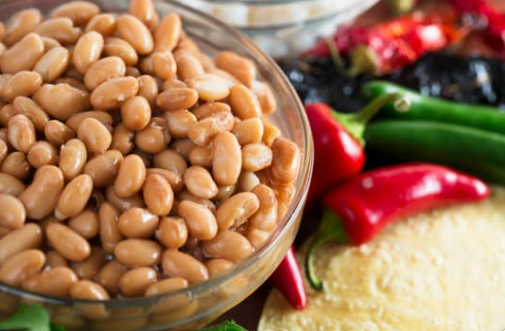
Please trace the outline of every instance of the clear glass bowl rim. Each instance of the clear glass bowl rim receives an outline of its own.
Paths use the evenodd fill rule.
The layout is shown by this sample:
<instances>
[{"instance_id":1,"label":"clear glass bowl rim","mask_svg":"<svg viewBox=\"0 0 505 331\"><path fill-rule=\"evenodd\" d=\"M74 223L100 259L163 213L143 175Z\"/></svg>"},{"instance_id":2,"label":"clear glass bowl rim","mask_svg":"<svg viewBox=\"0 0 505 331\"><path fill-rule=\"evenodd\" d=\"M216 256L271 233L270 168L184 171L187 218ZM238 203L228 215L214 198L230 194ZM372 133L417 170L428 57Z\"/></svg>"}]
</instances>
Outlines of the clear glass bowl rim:
<instances>
[{"instance_id":1,"label":"clear glass bowl rim","mask_svg":"<svg viewBox=\"0 0 505 331\"><path fill-rule=\"evenodd\" d=\"M294 217L302 206L306 198L312 173L313 157L313 141L309 123L302 104L296 92L285 75L272 58L265 54L251 41L236 29L218 20L207 14L179 2L168 0L153 0L163 2L199 17L236 39L244 48L261 57L261 62L274 71L273 77L289 92L291 98L295 104L296 115L301 119L301 129L303 133L303 149L306 153L301 153L301 159L298 177L294 183L296 187L296 193L284 217L270 237L260 250L256 251L245 259L235 264L230 272L215 276L206 281L175 291L150 297L111 299L106 301L83 299L75 299L54 297L20 289L9 285L0 283L0 292L16 296L57 305L71 306L77 303L90 304L100 304L108 308L126 308L151 305L163 300L169 299L187 293L196 293L205 292L227 281L244 272L251 267L274 247L278 241L282 239L289 224L295 221ZM0 9L4 4L15 2L19 0L0 0Z\"/></svg>"}]
</instances>

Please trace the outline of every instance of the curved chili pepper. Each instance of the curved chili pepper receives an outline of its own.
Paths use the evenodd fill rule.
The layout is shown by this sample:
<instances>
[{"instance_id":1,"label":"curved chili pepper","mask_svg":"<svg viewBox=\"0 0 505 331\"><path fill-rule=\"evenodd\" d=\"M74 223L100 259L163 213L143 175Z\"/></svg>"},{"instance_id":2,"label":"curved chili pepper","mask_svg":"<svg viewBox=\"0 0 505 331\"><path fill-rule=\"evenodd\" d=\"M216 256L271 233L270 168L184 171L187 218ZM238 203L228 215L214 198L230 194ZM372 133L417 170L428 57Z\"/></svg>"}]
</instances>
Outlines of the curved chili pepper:
<instances>
[{"instance_id":1,"label":"curved chili pepper","mask_svg":"<svg viewBox=\"0 0 505 331\"><path fill-rule=\"evenodd\" d=\"M311 243L307 253L306 268L309 281L313 288L320 291L323 289L323 284L314 273L313 266L314 255L317 249L330 241L358 245L368 242L390 223L404 217L446 205L478 201L489 197L490 191L486 184L478 179L439 165L427 164L404 164L374 170L353 178L342 186L332 191L326 195L324 202L327 208L315 238Z\"/></svg>"},{"instance_id":2,"label":"curved chili pepper","mask_svg":"<svg viewBox=\"0 0 505 331\"><path fill-rule=\"evenodd\" d=\"M306 105L306 110L314 140L314 149L315 153L313 174L307 200L307 207L312 204L328 189L336 184L357 174L364 168L365 154L363 150L363 134L366 124L383 106L392 102L398 107L405 108L409 106L400 101L405 101L402 94L397 93L383 95L373 100L360 112L352 114L347 114L335 112L327 105L320 103L314 103Z\"/></svg>"},{"instance_id":3,"label":"curved chili pepper","mask_svg":"<svg viewBox=\"0 0 505 331\"><path fill-rule=\"evenodd\" d=\"M286 299L295 309L302 310L306 307L307 302L305 286L300 268L296 258L295 252L293 247L291 247L282 262L270 277L269 279L277 290L281 292Z\"/></svg>"}]
</instances>

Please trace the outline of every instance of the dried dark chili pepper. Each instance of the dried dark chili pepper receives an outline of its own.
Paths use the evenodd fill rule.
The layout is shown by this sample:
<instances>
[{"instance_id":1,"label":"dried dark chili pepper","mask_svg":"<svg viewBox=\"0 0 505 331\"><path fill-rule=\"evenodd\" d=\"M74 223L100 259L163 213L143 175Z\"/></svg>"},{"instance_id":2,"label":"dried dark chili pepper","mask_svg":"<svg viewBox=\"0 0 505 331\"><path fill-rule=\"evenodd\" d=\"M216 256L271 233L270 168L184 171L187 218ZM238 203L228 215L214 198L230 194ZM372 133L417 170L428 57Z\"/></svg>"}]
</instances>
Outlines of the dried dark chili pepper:
<instances>
[{"instance_id":1,"label":"dried dark chili pepper","mask_svg":"<svg viewBox=\"0 0 505 331\"><path fill-rule=\"evenodd\" d=\"M450 14L444 16L438 15L426 15L419 13L410 14L367 28L355 27L340 29L332 38L338 53L349 58L351 65L349 72L353 75L365 72L376 74L385 74L414 62L421 56L430 51L437 50L459 41L467 35L469 29L456 27L457 21L455 16ZM332 56L327 40L323 40L304 54L308 56Z\"/></svg>"}]
</instances>

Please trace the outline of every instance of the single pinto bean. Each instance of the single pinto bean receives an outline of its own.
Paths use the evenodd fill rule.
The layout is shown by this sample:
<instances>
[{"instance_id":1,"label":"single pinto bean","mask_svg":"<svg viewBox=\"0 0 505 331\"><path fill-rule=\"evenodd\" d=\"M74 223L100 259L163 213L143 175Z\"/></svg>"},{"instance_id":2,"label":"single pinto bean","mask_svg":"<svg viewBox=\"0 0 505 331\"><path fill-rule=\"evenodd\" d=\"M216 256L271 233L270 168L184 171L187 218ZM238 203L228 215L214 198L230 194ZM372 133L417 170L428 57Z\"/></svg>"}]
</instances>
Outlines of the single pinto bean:
<instances>
[{"instance_id":1,"label":"single pinto bean","mask_svg":"<svg viewBox=\"0 0 505 331\"><path fill-rule=\"evenodd\" d=\"M144 294L148 287L155 283L158 277L156 270L152 268L144 267L134 269L127 272L122 276L119 282L119 288L121 292L124 296L129 297L140 296Z\"/></svg>"},{"instance_id":2,"label":"single pinto bean","mask_svg":"<svg viewBox=\"0 0 505 331\"><path fill-rule=\"evenodd\" d=\"M187 168L187 164L184 158L180 155L172 150L168 149L160 153L155 155L153 159L154 163L156 167L172 171L177 174L183 175Z\"/></svg>"},{"instance_id":3,"label":"single pinto bean","mask_svg":"<svg viewBox=\"0 0 505 331\"><path fill-rule=\"evenodd\" d=\"M31 70L38 60L44 53L44 45L43 41L39 35L33 33L29 33L13 46L5 51L0 57L0 71L5 74L13 74L25 70Z\"/></svg>"},{"instance_id":4,"label":"single pinto bean","mask_svg":"<svg viewBox=\"0 0 505 331\"><path fill-rule=\"evenodd\" d=\"M63 173L65 179L69 180L75 177L81 173L86 163L87 157L87 152L86 147L83 142L77 139L70 139L66 144L62 146L60 152L59 167Z\"/></svg>"},{"instance_id":5,"label":"single pinto bean","mask_svg":"<svg viewBox=\"0 0 505 331\"><path fill-rule=\"evenodd\" d=\"M260 184L253 188L252 191L258 198L260 205L258 210L249 220L249 227L269 232L273 230L277 223L277 213L278 205L277 198L274 191L268 186L263 184Z\"/></svg>"},{"instance_id":6,"label":"single pinto bean","mask_svg":"<svg viewBox=\"0 0 505 331\"><path fill-rule=\"evenodd\" d=\"M250 87L256 77L257 71L254 65L250 60L238 55L238 54L228 51L223 51L216 56L215 63L217 67L224 70L232 75L242 83Z\"/></svg>"},{"instance_id":7,"label":"single pinto bean","mask_svg":"<svg viewBox=\"0 0 505 331\"><path fill-rule=\"evenodd\" d=\"M146 25L147 27L152 28L158 23L159 19L158 15L154 6L151 0L131 0L128 10L128 13L136 17Z\"/></svg>"},{"instance_id":8,"label":"single pinto bean","mask_svg":"<svg viewBox=\"0 0 505 331\"><path fill-rule=\"evenodd\" d=\"M193 89L180 87L182 88L172 88L163 92L159 94L156 100L156 103L159 108L164 111L172 111L190 108L196 104L198 100L198 92Z\"/></svg>"},{"instance_id":9,"label":"single pinto bean","mask_svg":"<svg viewBox=\"0 0 505 331\"><path fill-rule=\"evenodd\" d=\"M67 69L70 63L70 55L69 51L65 48L60 46L56 46L43 55L34 66L33 70L40 74L44 83L49 83L59 78Z\"/></svg>"},{"instance_id":10,"label":"single pinto bean","mask_svg":"<svg viewBox=\"0 0 505 331\"><path fill-rule=\"evenodd\" d=\"M145 180L146 174L146 169L144 164L141 158L137 155L131 154L124 158L120 165L119 172L114 184L114 191L117 196L121 198L126 198L130 197L134 195L140 191Z\"/></svg>"},{"instance_id":11,"label":"single pinto bean","mask_svg":"<svg viewBox=\"0 0 505 331\"><path fill-rule=\"evenodd\" d=\"M56 148L48 142L44 141L38 141L32 145L28 152L27 157L28 162L35 168L39 168L45 165L56 165L58 160L58 152Z\"/></svg>"},{"instance_id":12,"label":"single pinto bean","mask_svg":"<svg viewBox=\"0 0 505 331\"><path fill-rule=\"evenodd\" d=\"M164 52L173 50L177 44L180 38L182 31L182 22L178 14L174 13L166 15L161 21L155 31L154 36L154 40L156 51Z\"/></svg>"},{"instance_id":13,"label":"single pinto bean","mask_svg":"<svg viewBox=\"0 0 505 331\"><path fill-rule=\"evenodd\" d=\"M235 124L234 128L233 128L232 132L237 138L237 139L242 146L253 143L260 143L262 140L264 128L263 130L263 124L260 118L254 117L255 118L250 118L242 121L242 122Z\"/></svg>"},{"instance_id":14,"label":"single pinto bean","mask_svg":"<svg viewBox=\"0 0 505 331\"><path fill-rule=\"evenodd\" d=\"M274 182L281 184L285 184L293 182L297 176L300 163L300 153L298 147L291 141L285 138L276 138L272 145L273 160L272 165L269 169L269 173Z\"/></svg>"},{"instance_id":15,"label":"single pinto bean","mask_svg":"<svg viewBox=\"0 0 505 331\"><path fill-rule=\"evenodd\" d=\"M174 199L174 194L172 188L167 180L162 176L158 174L151 174L147 176L147 177L143 187L143 194L144 200L147 206L149 211L155 215L163 216L168 214L172 207Z\"/></svg>"},{"instance_id":16,"label":"single pinto bean","mask_svg":"<svg viewBox=\"0 0 505 331\"><path fill-rule=\"evenodd\" d=\"M64 257L71 261L79 262L88 258L91 253L91 249L89 244L86 239L85 239L67 226L57 223L51 223L47 229L47 238L52 247Z\"/></svg>"},{"instance_id":17,"label":"single pinto bean","mask_svg":"<svg viewBox=\"0 0 505 331\"><path fill-rule=\"evenodd\" d=\"M183 218L177 217L163 217L160 222L158 230L156 232L156 237L162 244L168 248L174 248L176 249L182 247L186 243L188 236L188 230L185 222Z\"/></svg>"},{"instance_id":18,"label":"single pinto bean","mask_svg":"<svg viewBox=\"0 0 505 331\"><path fill-rule=\"evenodd\" d=\"M239 118L244 119L252 118L261 116L261 107L257 98L252 91L245 86L239 84L232 87L230 91L229 100L231 107L236 114Z\"/></svg>"},{"instance_id":19,"label":"single pinto bean","mask_svg":"<svg viewBox=\"0 0 505 331\"><path fill-rule=\"evenodd\" d=\"M49 122L49 117L45 111L35 102L31 99L27 97L23 96L19 96L14 99L13 105L16 114L22 114L28 117L33 124L36 130L40 132L43 132L47 123Z\"/></svg>"},{"instance_id":20,"label":"single pinto bean","mask_svg":"<svg viewBox=\"0 0 505 331\"><path fill-rule=\"evenodd\" d=\"M99 211L99 223L100 236L102 247L106 253L112 254L114 251L115 246L123 239L123 235L121 233L119 229L118 221L119 217L119 211L109 202L105 202L100 205Z\"/></svg>"},{"instance_id":21,"label":"single pinto bean","mask_svg":"<svg viewBox=\"0 0 505 331\"><path fill-rule=\"evenodd\" d=\"M119 290L119 284L120 278L125 274L127 270L125 266L124 266L116 260L112 260L103 266L103 267L99 272L96 277L97 282L101 285L112 295L116 295Z\"/></svg>"},{"instance_id":22,"label":"single pinto bean","mask_svg":"<svg viewBox=\"0 0 505 331\"><path fill-rule=\"evenodd\" d=\"M155 52L152 56L153 66L154 72L157 77L163 80L170 79L174 78L176 76L177 68L175 59L171 52Z\"/></svg>"},{"instance_id":23,"label":"single pinto bean","mask_svg":"<svg viewBox=\"0 0 505 331\"><path fill-rule=\"evenodd\" d=\"M145 296L152 296L159 295L164 293L168 293L182 289L188 287L188 282L184 278L178 277L174 277L159 281L152 285L148 287L145 293Z\"/></svg>"},{"instance_id":24,"label":"single pinto bean","mask_svg":"<svg viewBox=\"0 0 505 331\"><path fill-rule=\"evenodd\" d=\"M94 108L101 110L110 110L119 109L123 103L123 102L136 95L139 89L139 82L133 77L119 77L117 78L113 78L103 82L93 90L90 100Z\"/></svg>"},{"instance_id":25,"label":"single pinto bean","mask_svg":"<svg viewBox=\"0 0 505 331\"><path fill-rule=\"evenodd\" d=\"M68 261L60 254L56 251L55 250L51 250L46 253L46 266L52 269L59 267L68 267Z\"/></svg>"},{"instance_id":26,"label":"single pinto bean","mask_svg":"<svg viewBox=\"0 0 505 331\"><path fill-rule=\"evenodd\" d=\"M25 36L29 33L33 31L38 24L43 20L43 16L39 10L34 8L30 8L28 9L22 10L14 14L10 19L8 23L5 28L5 35L3 41L7 46L11 46L18 42Z\"/></svg>"},{"instance_id":27,"label":"single pinto bean","mask_svg":"<svg viewBox=\"0 0 505 331\"><path fill-rule=\"evenodd\" d=\"M130 43L133 47L139 54L144 55L148 54L154 49L154 44L152 36L150 32L147 28L139 19L132 15L124 14L118 19L117 24L117 29L119 33L126 41Z\"/></svg>"},{"instance_id":28,"label":"single pinto bean","mask_svg":"<svg viewBox=\"0 0 505 331\"><path fill-rule=\"evenodd\" d=\"M167 146L171 139L166 123L165 119L158 117L153 117L145 128L141 130L136 132L135 137L135 145L143 151L150 154L155 154L159 153L167 148Z\"/></svg>"},{"instance_id":29,"label":"single pinto bean","mask_svg":"<svg viewBox=\"0 0 505 331\"><path fill-rule=\"evenodd\" d=\"M203 245L204 254L209 257L222 258L233 262L237 262L249 256L253 251L252 246L246 238L237 232L229 230L225 230L218 233L214 239L204 242Z\"/></svg>"},{"instance_id":30,"label":"single pinto bean","mask_svg":"<svg viewBox=\"0 0 505 331\"><path fill-rule=\"evenodd\" d=\"M104 154L100 154L96 156L87 163L84 167L83 172L86 174L90 175L93 180L93 187L103 187L112 185L119 171L120 164L123 159L123 155L119 151L113 150L107 150Z\"/></svg>"},{"instance_id":31,"label":"single pinto bean","mask_svg":"<svg viewBox=\"0 0 505 331\"><path fill-rule=\"evenodd\" d=\"M112 14L98 14L91 19L86 26L85 32L95 31L99 33L104 36L108 36L112 35L115 31L117 22L116 21L116 16Z\"/></svg>"},{"instance_id":32,"label":"single pinto bean","mask_svg":"<svg viewBox=\"0 0 505 331\"><path fill-rule=\"evenodd\" d=\"M170 185L174 192L178 192L182 189L184 184L181 175L173 171L159 168L150 168L146 170L146 175L148 176L152 174L157 174L165 178Z\"/></svg>"},{"instance_id":33,"label":"single pinto bean","mask_svg":"<svg viewBox=\"0 0 505 331\"><path fill-rule=\"evenodd\" d=\"M99 218L97 212L88 209L83 211L77 215L71 218L68 222L68 226L73 230L79 234L86 239L90 239L95 237L98 234L100 226L99 225Z\"/></svg>"},{"instance_id":34,"label":"single pinto bean","mask_svg":"<svg viewBox=\"0 0 505 331\"><path fill-rule=\"evenodd\" d=\"M88 93L80 89L74 87L64 83L55 85L49 84L45 84L33 95L33 99L50 115L55 118L64 121L74 114L90 109L90 98Z\"/></svg>"},{"instance_id":35,"label":"single pinto bean","mask_svg":"<svg viewBox=\"0 0 505 331\"><path fill-rule=\"evenodd\" d=\"M144 209L140 208L133 208L128 210L121 214L118 221L119 231L128 238L148 238L152 236L155 232L158 226L159 220L157 216L152 214L148 211Z\"/></svg>"},{"instance_id":36,"label":"single pinto bean","mask_svg":"<svg viewBox=\"0 0 505 331\"><path fill-rule=\"evenodd\" d=\"M149 103L151 108L156 107L156 100L159 90L158 83L155 78L149 75L142 75L137 78L139 82L139 90L138 95L143 97L147 99Z\"/></svg>"},{"instance_id":37,"label":"single pinto bean","mask_svg":"<svg viewBox=\"0 0 505 331\"><path fill-rule=\"evenodd\" d=\"M216 216L218 224L220 230L224 230L229 228L232 226L237 227L245 223L253 214L257 212L260 206L258 198L255 194L248 192L241 192L222 202L216 212Z\"/></svg>"},{"instance_id":38,"label":"single pinto bean","mask_svg":"<svg viewBox=\"0 0 505 331\"><path fill-rule=\"evenodd\" d=\"M26 279L40 271L45 263L45 255L41 250L30 249L21 252L7 259L2 265L0 269L0 281L9 285L18 286Z\"/></svg>"},{"instance_id":39,"label":"single pinto bean","mask_svg":"<svg viewBox=\"0 0 505 331\"><path fill-rule=\"evenodd\" d=\"M73 1L60 5L52 11L51 16L52 18L59 17L66 17L71 19L75 25L83 25L87 23L100 12L99 6L91 2L85 1Z\"/></svg>"},{"instance_id":40,"label":"single pinto bean","mask_svg":"<svg viewBox=\"0 0 505 331\"><path fill-rule=\"evenodd\" d=\"M72 44L76 42L79 37L81 33L81 29L74 26L73 22L71 19L64 17L57 17L59 18L54 18L44 21L35 28L34 32L41 36L45 36L53 38L58 41L65 44Z\"/></svg>"},{"instance_id":41,"label":"single pinto bean","mask_svg":"<svg viewBox=\"0 0 505 331\"><path fill-rule=\"evenodd\" d=\"M76 69L83 74L87 71L88 68L100 58L104 45L104 40L102 35L95 31L91 31L86 33L80 37L75 46L73 53L73 57L72 61Z\"/></svg>"},{"instance_id":42,"label":"single pinto bean","mask_svg":"<svg viewBox=\"0 0 505 331\"><path fill-rule=\"evenodd\" d=\"M137 53L133 47L126 41L120 38L109 37L105 41L104 49L104 53L108 56L115 56L119 57L124 61L127 66L135 65L138 61L138 57Z\"/></svg>"},{"instance_id":43,"label":"single pinto bean","mask_svg":"<svg viewBox=\"0 0 505 331\"><path fill-rule=\"evenodd\" d=\"M25 222L26 218L26 212L24 207L20 200L14 196L4 193L0 193L0 210L2 211L0 214L0 226L8 229L12 229L21 228Z\"/></svg>"},{"instance_id":44,"label":"single pinto bean","mask_svg":"<svg viewBox=\"0 0 505 331\"><path fill-rule=\"evenodd\" d=\"M57 147L59 147L64 144L71 139L75 137L74 132L67 126L63 123L57 120L51 120L45 125L44 130L44 134L47 140L52 144Z\"/></svg>"},{"instance_id":45,"label":"single pinto bean","mask_svg":"<svg viewBox=\"0 0 505 331\"><path fill-rule=\"evenodd\" d=\"M89 118L93 118L97 120L103 124L109 131L112 130L113 124L114 126L114 121L110 113L103 111L99 111L93 110L91 111L86 111L78 113L73 115L66 121L66 125L71 128L75 132L77 132L80 125L85 119Z\"/></svg>"},{"instance_id":46,"label":"single pinto bean","mask_svg":"<svg viewBox=\"0 0 505 331\"><path fill-rule=\"evenodd\" d=\"M242 149L242 164L244 169L248 171L255 172L259 171L268 167L272 164L273 155L271 149L267 146L263 144L259 143L255 143L246 145Z\"/></svg>"},{"instance_id":47,"label":"single pinto bean","mask_svg":"<svg viewBox=\"0 0 505 331\"><path fill-rule=\"evenodd\" d=\"M80 140L83 141L86 146L88 151L94 153L102 153L106 151L110 146L112 142L112 136L108 129L104 126L101 122L94 118L85 118L81 123L78 128L77 135Z\"/></svg>"},{"instance_id":48,"label":"single pinto bean","mask_svg":"<svg viewBox=\"0 0 505 331\"><path fill-rule=\"evenodd\" d=\"M124 156L132 151L134 147L133 140L135 135L133 131L129 130L123 123L120 123L113 129L111 148L120 151Z\"/></svg>"},{"instance_id":49,"label":"single pinto bean","mask_svg":"<svg viewBox=\"0 0 505 331\"><path fill-rule=\"evenodd\" d=\"M124 125L128 128L133 131L138 131L144 129L149 123L151 116L151 108L147 99L141 96L135 96L126 101L121 107L121 115Z\"/></svg>"},{"instance_id":50,"label":"single pinto bean","mask_svg":"<svg viewBox=\"0 0 505 331\"><path fill-rule=\"evenodd\" d=\"M199 261L192 256L174 249L168 249L163 253L162 262L163 272L171 277L181 277L187 280L189 284L193 284L201 282L209 278L209 274L204 264Z\"/></svg>"},{"instance_id":51,"label":"single pinto bean","mask_svg":"<svg viewBox=\"0 0 505 331\"><path fill-rule=\"evenodd\" d=\"M71 286L70 291L70 296L75 299L103 300L107 300L111 298L110 297L106 290L100 285L91 281L87 280L81 280Z\"/></svg>"},{"instance_id":52,"label":"single pinto bean","mask_svg":"<svg viewBox=\"0 0 505 331\"><path fill-rule=\"evenodd\" d=\"M40 74L36 72L32 71L20 71L7 80L4 85L2 91L2 96L4 100L8 102L12 102L18 96L30 96L41 86L42 82L42 78Z\"/></svg>"},{"instance_id":53,"label":"single pinto bean","mask_svg":"<svg viewBox=\"0 0 505 331\"><path fill-rule=\"evenodd\" d=\"M226 80L216 75L210 74L203 74L193 77L188 83L188 87L195 89L198 93L200 99L210 102L224 99L229 95L230 89Z\"/></svg>"},{"instance_id":54,"label":"single pinto bean","mask_svg":"<svg viewBox=\"0 0 505 331\"><path fill-rule=\"evenodd\" d=\"M187 200L179 202L178 209L179 215L184 218L190 235L198 239L205 240L210 240L216 236L218 228L215 216L207 207L198 203Z\"/></svg>"},{"instance_id":55,"label":"single pinto bean","mask_svg":"<svg viewBox=\"0 0 505 331\"><path fill-rule=\"evenodd\" d=\"M115 246L114 253L117 260L124 265L132 268L137 267L153 266L159 263L161 255L161 248L155 241L142 239L128 239L122 241Z\"/></svg>"},{"instance_id":56,"label":"single pinto bean","mask_svg":"<svg viewBox=\"0 0 505 331\"><path fill-rule=\"evenodd\" d=\"M24 192L22 192L19 198L26 208L27 213L27 217L31 219L40 220L54 212L57 203L64 186L64 179L62 171L57 167L50 165L46 165L38 169L35 173L34 179Z\"/></svg>"},{"instance_id":57,"label":"single pinto bean","mask_svg":"<svg viewBox=\"0 0 505 331\"><path fill-rule=\"evenodd\" d=\"M87 203L92 192L93 186L92 178L88 175L82 174L71 180L66 186L61 194L57 207L55 211L55 215L58 219L63 220L78 215L83 210Z\"/></svg>"},{"instance_id":58,"label":"single pinto bean","mask_svg":"<svg viewBox=\"0 0 505 331\"><path fill-rule=\"evenodd\" d=\"M4 173L11 175L22 181L24 181L29 177L31 168L30 169L30 165L26 159L26 155L21 152L14 152L7 155L4 159L1 165L0 170Z\"/></svg>"},{"instance_id":59,"label":"single pinto bean","mask_svg":"<svg viewBox=\"0 0 505 331\"><path fill-rule=\"evenodd\" d=\"M224 259L220 259L216 258L217 259L212 259L206 262L205 264L208 270L211 277L222 273L226 271L231 268L234 264L234 263Z\"/></svg>"},{"instance_id":60,"label":"single pinto bean","mask_svg":"<svg viewBox=\"0 0 505 331\"><path fill-rule=\"evenodd\" d=\"M197 123L197 118L190 111L186 110L176 110L178 111L166 112L163 117L166 119L168 128L171 135L177 138L184 138L188 136L188 133L191 127Z\"/></svg>"},{"instance_id":61,"label":"single pinto bean","mask_svg":"<svg viewBox=\"0 0 505 331\"><path fill-rule=\"evenodd\" d=\"M15 196L19 196L25 189L26 188L22 181L21 181L15 177L6 173L1 173L0 171L0 193L10 194L11 195Z\"/></svg>"},{"instance_id":62,"label":"single pinto bean","mask_svg":"<svg viewBox=\"0 0 505 331\"><path fill-rule=\"evenodd\" d=\"M102 249L98 247L94 246L91 250L90 256L82 262L76 262L72 263L72 268L77 275L80 279L93 280L102 267L107 261L106 255Z\"/></svg>"},{"instance_id":63,"label":"single pinto bean","mask_svg":"<svg viewBox=\"0 0 505 331\"><path fill-rule=\"evenodd\" d=\"M58 266L34 275L24 281L21 286L23 289L41 294L59 297L68 297L71 286L77 282L78 278L74 272L69 268L65 266ZM46 259L49 264L49 254L47 254Z\"/></svg>"},{"instance_id":64,"label":"single pinto bean","mask_svg":"<svg viewBox=\"0 0 505 331\"><path fill-rule=\"evenodd\" d=\"M34 223L28 223L18 229L13 230L9 232L0 239L0 266L9 258L13 256L22 251L30 249L37 248L41 245L43 237L42 230L40 226Z\"/></svg>"},{"instance_id":65,"label":"single pinto bean","mask_svg":"<svg viewBox=\"0 0 505 331\"><path fill-rule=\"evenodd\" d=\"M106 57L99 60L90 65L86 72L84 74L84 83L86 87L90 90L94 89L102 83L109 79L121 77L125 76L126 71L126 67L124 61L120 57L114 56L109 56L111 57Z\"/></svg>"},{"instance_id":66,"label":"single pinto bean","mask_svg":"<svg viewBox=\"0 0 505 331\"><path fill-rule=\"evenodd\" d=\"M228 186L236 183L240 174L242 166L242 160L240 146L235 136L228 132L222 132L215 135L213 147L213 175L214 179L218 185Z\"/></svg>"},{"instance_id":67,"label":"single pinto bean","mask_svg":"<svg viewBox=\"0 0 505 331\"><path fill-rule=\"evenodd\" d=\"M20 114L16 115L9 119L8 126L8 138L9 142L15 149L24 153L27 153L36 140L36 135L35 128L32 123L27 116Z\"/></svg>"},{"instance_id":68,"label":"single pinto bean","mask_svg":"<svg viewBox=\"0 0 505 331\"><path fill-rule=\"evenodd\" d=\"M210 199L216 196L218 189L210 173L205 168L198 166L192 166L188 168L184 175L185 184L189 192L198 197L206 199Z\"/></svg>"}]
</instances>

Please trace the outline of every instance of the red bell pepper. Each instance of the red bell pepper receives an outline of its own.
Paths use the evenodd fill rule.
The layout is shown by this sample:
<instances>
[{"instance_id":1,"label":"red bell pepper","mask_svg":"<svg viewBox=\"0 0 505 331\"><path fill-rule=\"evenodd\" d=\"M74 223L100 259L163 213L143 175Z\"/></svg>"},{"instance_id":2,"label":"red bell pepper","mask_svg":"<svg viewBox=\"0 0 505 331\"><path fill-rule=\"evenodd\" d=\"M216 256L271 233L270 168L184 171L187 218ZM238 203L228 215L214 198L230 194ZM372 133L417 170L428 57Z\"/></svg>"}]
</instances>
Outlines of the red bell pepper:
<instances>
[{"instance_id":1,"label":"red bell pepper","mask_svg":"<svg viewBox=\"0 0 505 331\"><path fill-rule=\"evenodd\" d=\"M292 246L279 266L269 279L277 290L281 292L286 299L295 309L302 310L306 307L307 302L305 285L301 271L295 255L295 252Z\"/></svg>"},{"instance_id":2,"label":"red bell pepper","mask_svg":"<svg viewBox=\"0 0 505 331\"><path fill-rule=\"evenodd\" d=\"M318 248L330 241L354 245L358 245L368 242L390 223L404 217L446 205L478 201L489 197L490 191L486 184L478 179L439 165L427 164L402 164L378 169L364 173L350 180L342 186L335 189L325 196L324 203L327 208L316 236L309 246L306 262L306 270L310 284L317 290L323 290L323 284L314 273L313 268L314 254Z\"/></svg>"},{"instance_id":3,"label":"red bell pepper","mask_svg":"<svg viewBox=\"0 0 505 331\"><path fill-rule=\"evenodd\" d=\"M394 93L380 96L374 100L358 113L349 114L339 113L322 103L313 103L305 106L314 140L314 169L307 200L307 206L312 205L326 190L347 179L360 173L363 168L365 160L365 154L363 148L363 134L366 123L383 107L394 100L397 107L405 111L408 105L401 94Z\"/></svg>"},{"instance_id":4,"label":"red bell pepper","mask_svg":"<svg viewBox=\"0 0 505 331\"><path fill-rule=\"evenodd\" d=\"M485 0L449 0L455 7L455 8L464 13L470 13L478 15L486 24L486 28L483 34L483 39L496 51L501 55L505 57L505 16L494 8Z\"/></svg>"}]
</instances>

